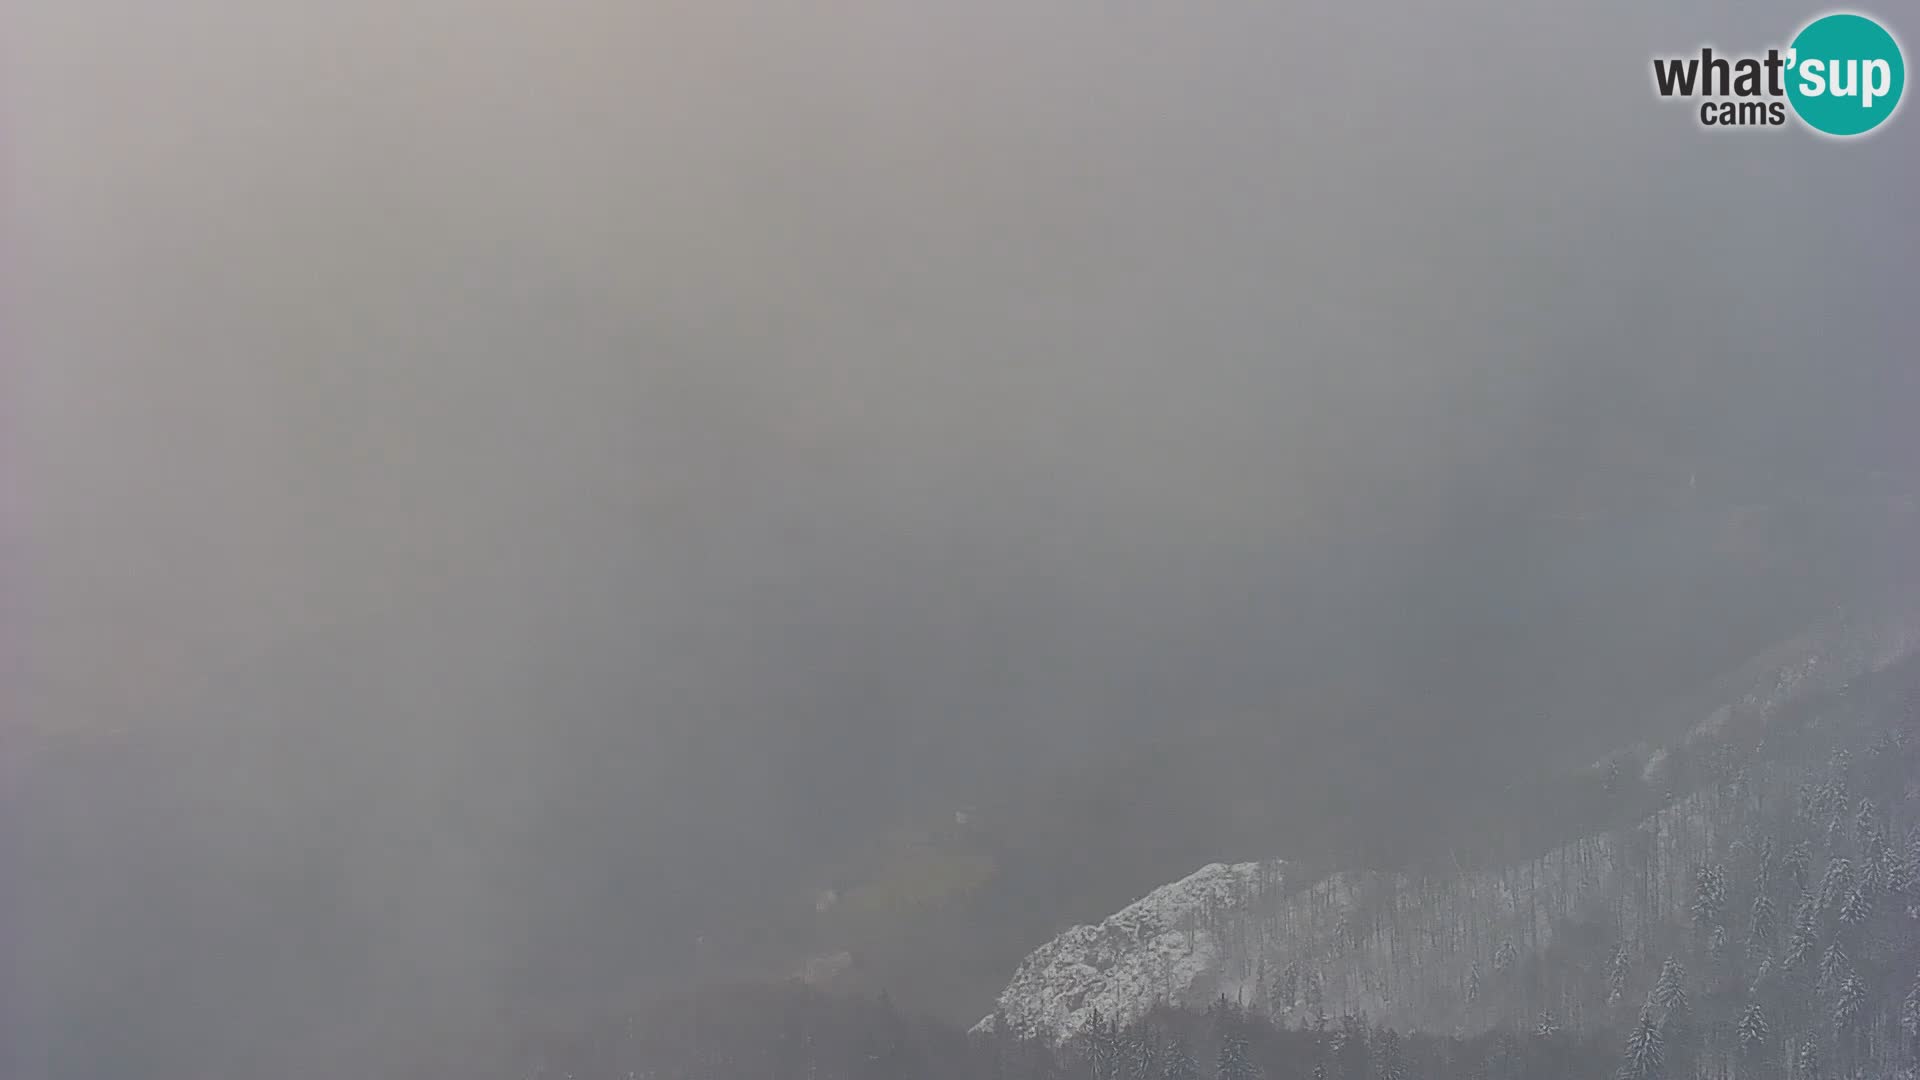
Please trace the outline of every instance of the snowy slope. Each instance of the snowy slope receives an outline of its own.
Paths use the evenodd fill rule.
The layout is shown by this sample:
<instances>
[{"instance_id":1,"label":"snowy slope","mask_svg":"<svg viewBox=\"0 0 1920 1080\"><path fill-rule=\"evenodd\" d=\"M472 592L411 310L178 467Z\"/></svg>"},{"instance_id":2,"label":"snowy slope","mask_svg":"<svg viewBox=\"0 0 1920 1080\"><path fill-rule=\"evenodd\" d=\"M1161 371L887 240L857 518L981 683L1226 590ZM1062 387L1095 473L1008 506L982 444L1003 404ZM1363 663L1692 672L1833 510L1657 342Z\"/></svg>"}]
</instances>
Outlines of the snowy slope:
<instances>
[{"instance_id":1,"label":"snowy slope","mask_svg":"<svg viewBox=\"0 0 1920 1080\"><path fill-rule=\"evenodd\" d=\"M1083 1029L1093 1010L1127 1021L1162 1001L1200 1007L1219 994L1267 1008L1265 984L1280 979L1293 986L1277 1013L1359 1013L1403 1029L1454 1031L1482 1026L1485 1011L1469 1007L1467 988L1476 977L1492 986L1551 941L1555 921L1572 917L1608 918L1642 933L1681 914L1687 899L1688 865L1680 852L1715 845L1716 795L1702 793L1674 803L1633 830L1575 841L1534 860L1497 871L1431 878L1362 873L1333 875L1290 890L1277 863L1215 864L1153 893L1097 925L1072 928L1028 957L998 1001L998 1013L1015 1031L1045 1033L1061 1040Z\"/></svg>"},{"instance_id":2,"label":"snowy slope","mask_svg":"<svg viewBox=\"0 0 1920 1080\"><path fill-rule=\"evenodd\" d=\"M1503 1003L1547 1001L1564 1021L1579 1022L1577 1001L1557 1008L1555 974L1543 959L1558 927L1605 924L1632 938L1649 939L1683 920L1699 853L1726 850L1733 831L1768 792L1759 783L1747 790L1705 789L1674 799L1633 827L1582 837L1533 859L1498 870L1426 876L1343 873L1312 881L1290 880L1283 862L1214 864L1152 892L1094 926L1074 926L1025 958L981 1027L1004 1023L1016 1031L1063 1038L1083 1029L1093 1011L1125 1021L1161 1002L1202 1006L1220 993L1298 1020L1317 1010L1359 1013L1404 1029L1465 1032L1499 1021ZM1908 658L1920 645L1920 607L1885 605L1871 616L1837 615L1746 665L1723 685L1722 704L1675 742L1683 747ZM1655 778L1668 749L1641 746L1625 755Z\"/></svg>"},{"instance_id":3,"label":"snowy slope","mask_svg":"<svg viewBox=\"0 0 1920 1080\"><path fill-rule=\"evenodd\" d=\"M1158 1001L1206 1000L1221 988L1218 979L1246 943L1233 939L1226 927L1240 922L1234 915L1254 909L1271 891L1285 888L1283 866L1278 863L1212 864L1181 880L1163 886L1097 924L1072 927L1028 956L999 1000L1001 1018L1021 1032L1047 1031L1061 1036L1080 1029L1095 1009L1103 1016L1133 1017ZM997 1020L989 1016L979 1027L989 1030Z\"/></svg>"}]
</instances>

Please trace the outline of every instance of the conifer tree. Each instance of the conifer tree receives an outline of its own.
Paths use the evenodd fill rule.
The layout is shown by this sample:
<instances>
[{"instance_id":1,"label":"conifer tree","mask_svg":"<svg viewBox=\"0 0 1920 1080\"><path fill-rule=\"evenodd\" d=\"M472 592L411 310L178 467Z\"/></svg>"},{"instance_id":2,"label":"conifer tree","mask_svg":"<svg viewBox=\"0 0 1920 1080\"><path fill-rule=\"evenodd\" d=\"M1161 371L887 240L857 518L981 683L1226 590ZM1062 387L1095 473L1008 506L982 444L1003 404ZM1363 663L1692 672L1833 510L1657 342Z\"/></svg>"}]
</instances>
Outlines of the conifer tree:
<instances>
[{"instance_id":1,"label":"conifer tree","mask_svg":"<svg viewBox=\"0 0 1920 1080\"><path fill-rule=\"evenodd\" d=\"M1850 971L1840 980L1834 1010L1834 1022L1837 1032L1851 1032L1859 1026L1867 997L1866 986L1857 973Z\"/></svg>"},{"instance_id":2,"label":"conifer tree","mask_svg":"<svg viewBox=\"0 0 1920 1080\"><path fill-rule=\"evenodd\" d=\"M1771 951L1775 936L1775 910L1773 900L1764 890L1755 897L1751 907L1750 924L1746 944L1749 949Z\"/></svg>"},{"instance_id":3,"label":"conifer tree","mask_svg":"<svg viewBox=\"0 0 1920 1080\"><path fill-rule=\"evenodd\" d=\"M1785 858L1785 866L1796 890L1804 892L1808 886L1810 869L1811 855L1810 845L1802 840L1790 848Z\"/></svg>"},{"instance_id":4,"label":"conifer tree","mask_svg":"<svg viewBox=\"0 0 1920 1080\"><path fill-rule=\"evenodd\" d=\"M1761 951L1753 962L1753 977L1750 984L1750 993L1761 993L1761 988L1767 984L1775 969L1775 962L1770 954Z\"/></svg>"},{"instance_id":5,"label":"conifer tree","mask_svg":"<svg viewBox=\"0 0 1920 1080\"><path fill-rule=\"evenodd\" d=\"M1744 1052L1751 1054L1763 1049L1769 1036L1769 1029L1759 1002L1750 1002L1745 1008L1741 1016L1736 1029L1737 1039Z\"/></svg>"},{"instance_id":6,"label":"conifer tree","mask_svg":"<svg viewBox=\"0 0 1920 1080\"><path fill-rule=\"evenodd\" d=\"M1660 1022L1659 1029L1668 1070L1675 1076L1689 1076L1697 1047L1695 1025L1690 1003L1682 992L1675 997L1673 1005L1667 1008Z\"/></svg>"},{"instance_id":7,"label":"conifer tree","mask_svg":"<svg viewBox=\"0 0 1920 1080\"><path fill-rule=\"evenodd\" d=\"M1687 999L1684 987L1685 969L1676 957L1669 956L1664 962L1658 978L1649 999L1662 1009L1670 1011L1687 1008Z\"/></svg>"},{"instance_id":8,"label":"conifer tree","mask_svg":"<svg viewBox=\"0 0 1920 1080\"><path fill-rule=\"evenodd\" d=\"M1870 892L1864 887L1856 886L1848 891L1841 904L1838 916L1843 925L1856 930L1865 924L1873 912L1873 903Z\"/></svg>"},{"instance_id":9,"label":"conifer tree","mask_svg":"<svg viewBox=\"0 0 1920 1080\"><path fill-rule=\"evenodd\" d=\"M1216 1063L1216 1080L1259 1080L1259 1072L1249 1059L1247 1041L1238 1024L1230 1022L1219 1035L1219 1047Z\"/></svg>"},{"instance_id":10,"label":"conifer tree","mask_svg":"<svg viewBox=\"0 0 1920 1080\"><path fill-rule=\"evenodd\" d=\"M1835 986L1852 972L1852 962L1837 941L1828 946L1820 958L1818 986L1825 988Z\"/></svg>"},{"instance_id":11,"label":"conifer tree","mask_svg":"<svg viewBox=\"0 0 1920 1080\"><path fill-rule=\"evenodd\" d=\"M1406 1080L1407 1072L1401 1038L1397 1032L1389 1028L1379 1032L1373 1041L1374 1054L1373 1073L1376 1080Z\"/></svg>"},{"instance_id":12,"label":"conifer tree","mask_svg":"<svg viewBox=\"0 0 1920 1080\"><path fill-rule=\"evenodd\" d=\"M1117 1080L1114 1033L1097 1008L1091 1010L1081 1035L1082 1051L1089 1066L1093 1080Z\"/></svg>"},{"instance_id":13,"label":"conifer tree","mask_svg":"<svg viewBox=\"0 0 1920 1080\"><path fill-rule=\"evenodd\" d=\"M1119 1060L1121 1075L1128 1080L1155 1080L1159 1073L1158 1050L1157 1040L1152 1030L1143 1023L1136 1023L1120 1032L1117 1056Z\"/></svg>"},{"instance_id":14,"label":"conifer tree","mask_svg":"<svg viewBox=\"0 0 1920 1080\"><path fill-rule=\"evenodd\" d=\"M1624 941L1618 944L1607 962L1605 970L1607 982L1609 1005L1617 1005L1624 996L1627 980L1630 973L1630 961L1627 947Z\"/></svg>"},{"instance_id":15,"label":"conifer tree","mask_svg":"<svg viewBox=\"0 0 1920 1080\"><path fill-rule=\"evenodd\" d=\"M1865 834L1862 843L1862 857L1860 869L1859 882L1870 893L1876 895L1887 888L1891 877L1892 855L1894 850L1876 825Z\"/></svg>"},{"instance_id":16,"label":"conifer tree","mask_svg":"<svg viewBox=\"0 0 1920 1080\"><path fill-rule=\"evenodd\" d=\"M1907 1038L1906 1056L1908 1068L1920 1071L1920 976L1916 976L1913 986L1909 990L1902 1003L1900 1013L1900 1026Z\"/></svg>"},{"instance_id":17,"label":"conifer tree","mask_svg":"<svg viewBox=\"0 0 1920 1080\"><path fill-rule=\"evenodd\" d=\"M1344 1014L1332 1035L1330 1045L1332 1064L1336 1075L1343 1080L1357 1080L1366 1074L1370 1058L1367 1027L1363 1019L1352 1014Z\"/></svg>"},{"instance_id":18,"label":"conifer tree","mask_svg":"<svg viewBox=\"0 0 1920 1080\"><path fill-rule=\"evenodd\" d=\"M1519 1043L1511 1031L1503 1030L1496 1038L1491 1052L1487 1060L1484 1073L1485 1080L1522 1080L1524 1064Z\"/></svg>"},{"instance_id":19,"label":"conifer tree","mask_svg":"<svg viewBox=\"0 0 1920 1080\"><path fill-rule=\"evenodd\" d=\"M1689 909L1696 931L1703 934L1712 926L1720 923L1725 907L1725 885L1723 873L1713 866L1703 866L1696 874L1694 895Z\"/></svg>"},{"instance_id":20,"label":"conifer tree","mask_svg":"<svg viewBox=\"0 0 1920 1080\"><path fill-rule=\"evenodd\" d=\"M1818 941L1818 926L1814 898L1803 895L1803 900L1796 911L1794 928L1789 940L1787 951L1783 959L1784 966L1790 970L1796 969L1805 963Z\"/></svg>"},{"instance_id":21,"label":"conifer tree","mask_svg":"<svg viewBox=\"0 0 1920 1080\"><path fill-rule=\"evenodd\" d=\"M1190 1053L1184 1040L1176 1037L1165 1052L1161 1073L1162 1080L1200 1080L1199 1070Z\"/></svg>"},{"instance_id":22,"label":"conifer tree","mask_svg":"<svg viewBox=\"0 0 1920 1080\"><path fill-rule=\"evenodd\" d=\"M1800 1041L1796 1062L1796 1080L1821 1080L1821 1064L1816 1041L1810 1037Z\"/></svg>"},{"instance_id":23,"label":"conifer tree","mask_svg":"<svg viewBox=\"0 0 1920 1080\"><path fill-rule=\"evenodd\" d=\"M1859 801L1855 819L1856 841L1863 851L1867 850L1870 841L1878 826L1878 809L1871 798L1862 797Z\"/></svg>"},{"instance_id":24,"label":"conifer tree","mask_svg":"<svg viewBox=\"0 0 1920 1080\"><path fill-rule=\"evenodd\" d=\"M1759 838L1755 848L1755 861L1754 890L1756 894L1763 894L1771 891L1777 854L1772 836L1763 834Z\"/></svg>"},{"instance_id":25,"label":"conifer tree","mask_svg":"<svg viewBox=\"0 0 1920 1080\"><path fill-rule=\"evenodd\" d=\"M1316 1010L1312 1023L1313 1041L1313 1062L1311 1073L1313 1080L1329 1080L1330 1070L1330 1059L1333 1053L1328 1032L1328 1018L1323 1011Z\"/></svg>"},{"instance_id":26,"label":"conifer tree","mask_svg":"<svg viewBox=\"0 0 1920 1080\"><path fill-rule=\"evenodd\" d=\"M1879 890L1896 894L1906 894L1911 881L1911 867L1906 856L1898 846L1888 841L1883 841L1877 849L1877 856L1875 860L1875 880Z\"/></svg>"},{"instance_id":27,"label":"conifer tree","mask_svg":"<svg viewBox=\"0 0 1920 1080\"><path fill-rule=\"evenodd\" d=\"M1826 802L1825 809L1830 813L1845 813L1850 803L1848 773L1851 767L1852 753L1843 747L1834 751L1829 764L1829 775L1823 792Z\"/></svg>"},{"instance_id":28,"label":"conifer tree","mask_svg":"<svg viewBox=\"0 0 1920 1080\"><path fill-rule=\"evenodd\" d=\"M1664 1075L1664 1047L1662 1037L1652 1007L1642 1009L1639 1019L1628 1037L1625 1059L1619 1074L1621 1080L1660 1080Z\"/></svg>"},{"instance_id":29,"label":"conifer tree","mask_svg":"<svg viewBox=\"0 0 1920 1080\"><path fill-rule=\"evenodd\" d=\"M1219 1051L1213 1060L1213 1075L1216 1080L1260 1080L1260 1072L1246 1053L1246 1035L1238 1018L1229 1011L1224 1011L1215 1024L1215 1037L1219 1042Z\"/></svg>"},{"instance_id":30,"label":"conifer tree","mask_svg":"<svg viewBox=\"0 0 1920 1080\"><path fill-rule=\"evenodd\" d=\"M1853 870L1851 860L1843 856L1837 856L1830 861L1821 881L1818 897L1818 910L1825 911L1832 909L1852 884Z\"/></svg>"},{"instance_id":31,"label":"conifer tree","mask_svg":"<svg viewBox=\"0 0 1920 1080\"><path fill-rule=\"evenodd\" d=\"M1265 987L1266 1003L1269 1014L1276 1018L1284 1016L1292 1010L1297 990L1297 967L1290 961L1284 968L1271 976Z\"/></svg>"},{"instance_id":32,"label":"conifer tree","mask_svg":"<svg viewBox=\"0 0 1920 1080\"><path fill-rule=\"evenodd\" d=\"M1510 939L1503 940L1493 953L1492 962L1494 973L1504 975L1511 971L1518 960L1518 949Z\"/></svg>"}]
</instances>

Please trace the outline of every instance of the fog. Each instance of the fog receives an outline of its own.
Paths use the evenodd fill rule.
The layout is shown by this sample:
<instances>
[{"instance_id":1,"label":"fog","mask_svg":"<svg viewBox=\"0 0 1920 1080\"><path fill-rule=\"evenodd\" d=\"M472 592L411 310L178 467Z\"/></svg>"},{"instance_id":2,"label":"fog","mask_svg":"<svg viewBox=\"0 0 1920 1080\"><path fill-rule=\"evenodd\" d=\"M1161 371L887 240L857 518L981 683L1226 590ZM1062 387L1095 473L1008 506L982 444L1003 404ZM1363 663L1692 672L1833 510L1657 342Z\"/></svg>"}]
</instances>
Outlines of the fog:
<instances>
[{"instance_id":1,"label":"fog","mask_svg":"<svg viewBox=\"0 0 1920 1080\"><path fill-rule=\"evenodd\" d=\"M56 860L8 909L9 1022L22 1061L64 1038L61 1018L110 986L174 987L192 1023L300 1032L261 1040L318 1061L332 1032L372 1015L473 1013L534 981L559 993L692 977L696 940L776 896L804 895L843 851L890 824L1180 730L1314 731L1390 718L1414 741L1526 739L1605 747L1619 719L1690 688L1881 581L1908 548L1850 519L1729 556L1717 511L1911 483L1917 212L1913 118L1848 145L1793 131L1710 133L1648 86L1653 53L1777 44L1809 13L1781 3L1552 11L1493 5L671 4L24 2L0 26L4 152L4 632L9 784L35 790L49 739L133 740L136 781L87 772L29 818L11 858ZM214 974L151 973L129 939L162 932ZM157 929L125 930L128 892ZM1299 766L1364 772L1353 755Z\"/></svg>"}]
</instances>

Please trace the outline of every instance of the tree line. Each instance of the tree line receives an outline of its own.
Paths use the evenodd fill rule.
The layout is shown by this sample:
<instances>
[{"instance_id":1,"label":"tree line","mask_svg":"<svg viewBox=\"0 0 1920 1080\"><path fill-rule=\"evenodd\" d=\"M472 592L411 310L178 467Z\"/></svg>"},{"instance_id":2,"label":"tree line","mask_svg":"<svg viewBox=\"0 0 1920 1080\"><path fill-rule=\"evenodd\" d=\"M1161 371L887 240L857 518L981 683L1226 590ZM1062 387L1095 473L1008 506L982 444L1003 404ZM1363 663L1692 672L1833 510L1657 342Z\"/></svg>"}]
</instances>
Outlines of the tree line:
<instances>
[{"instance_id":1,"label":"tree line","mask_svg":"<svg viewBox=\"0 0 1920 1080\"><path fill-rule=\"evenodd\" d=\"M688 996L641 1015L535 1040L521 1050L514 1080L1249 1080L1601 1080L1612 1077L1620 1057L1612 1032L1574 1034L1545 1023L1528 1032L1498 1031L1465 1038L1401 1033L1358 1016L1320 1017L1294 1028L1222 996L1204 1011L1159 1006L1127 1024L1096 1015L1078 1035L1063 1042L1012 1034L1007 1025L975 1033L901 1011L886 998L834 997L797 983L782 987L738 987Z\"/></svg>"}]
</instances>

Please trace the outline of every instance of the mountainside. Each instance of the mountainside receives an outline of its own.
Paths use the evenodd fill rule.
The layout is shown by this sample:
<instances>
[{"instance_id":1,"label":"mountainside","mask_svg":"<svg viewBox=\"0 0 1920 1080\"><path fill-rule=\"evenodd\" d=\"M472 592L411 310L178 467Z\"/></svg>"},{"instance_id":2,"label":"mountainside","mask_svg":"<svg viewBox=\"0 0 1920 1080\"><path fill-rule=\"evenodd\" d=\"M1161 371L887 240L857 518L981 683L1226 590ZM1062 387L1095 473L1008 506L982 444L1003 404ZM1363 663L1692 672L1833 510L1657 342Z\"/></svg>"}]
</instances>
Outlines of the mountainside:
<instances>
[{"instance_id":1,"label":"mountainside","mask_svg":"<svg viewBox=\"0 0 1920 1080\"><path fill-rule=\"evenodd\" d=\"M1074 738L1064 757L1024 741L1000 742L1001 777L951 794L927 789L923 804L897 817L871 813L871 832L924 837L906 845L859 841L784 896L791 931L742 940L736 953L764 957L767 941L795 942L775 972L839 971L826 985L845 992L879 992L962 1024L975 1022L1033 947L1076 924L1090 924L1201 865L1286 855L1296 887L1332 868L1395 871L1436 859L1482 867L1545 851L1586 831L1594 814L1539 815L1521 809L1556 797L1561 773L1643 740L1664 741L1799 673L1793 665L1864 633L1834 605L1915 580L1920 522L1908 501L1773 493L1764 506L1715 505L1576 521L1531 521L1512 507L1484 507L1457 515L1463 534L1441 546L1479 555L1436 573L1427 536L1407 537L1389 554L1329 561L1309 589L1276 586L1258 559L1235 565L1246 594L1208 604L1205 625L1172 611L1123 684L1126 702L1097 708L1124 720ZM830 888L841 900L822 915L815 899ZM1263 635L1264 624L1293 626L1284 639Z\"/></svg>"},{"instance_id":2,"label":"mountainside","mask_svg":"<svg viewBox=\"0 0 1920 1080\"><path fill-rule=\"evenodd\" d=\"M1493 865L1430 867L1414 872L1314 874L1280 861L1215 864L1153 892L1097 924L1068 930L1027 957L982 1025L1062 1039L1082 1031L1095 1014L1127 1021L1161 1002L1195 1006L1224 994L1285 1022L1304 1023L1316 1015L1359 1014L1401 1028L1457 1033L1542 1021L1577 1027L1633 1024L1633 1011L1671 957L1667 981L1692 991L1705 1023L1731 1029L1749 1004L1771 1018L1776 1036L1820 1041L1830 1053L1865 1052L1810 1015L1874 1007L1848 1023L1896 1041L1894 1005L1913 980L1920 907L1920 720L1914 712L1920 609L1903 598L1867 612L1841 612L1720 681L1721 704L1668 746L1636 746L1556 784L1561 805L1538 816L1580 823L1538 854ZM1816 956L1826 960L1816 979L1808 980Z\"/></svg>"}]
</instances>

